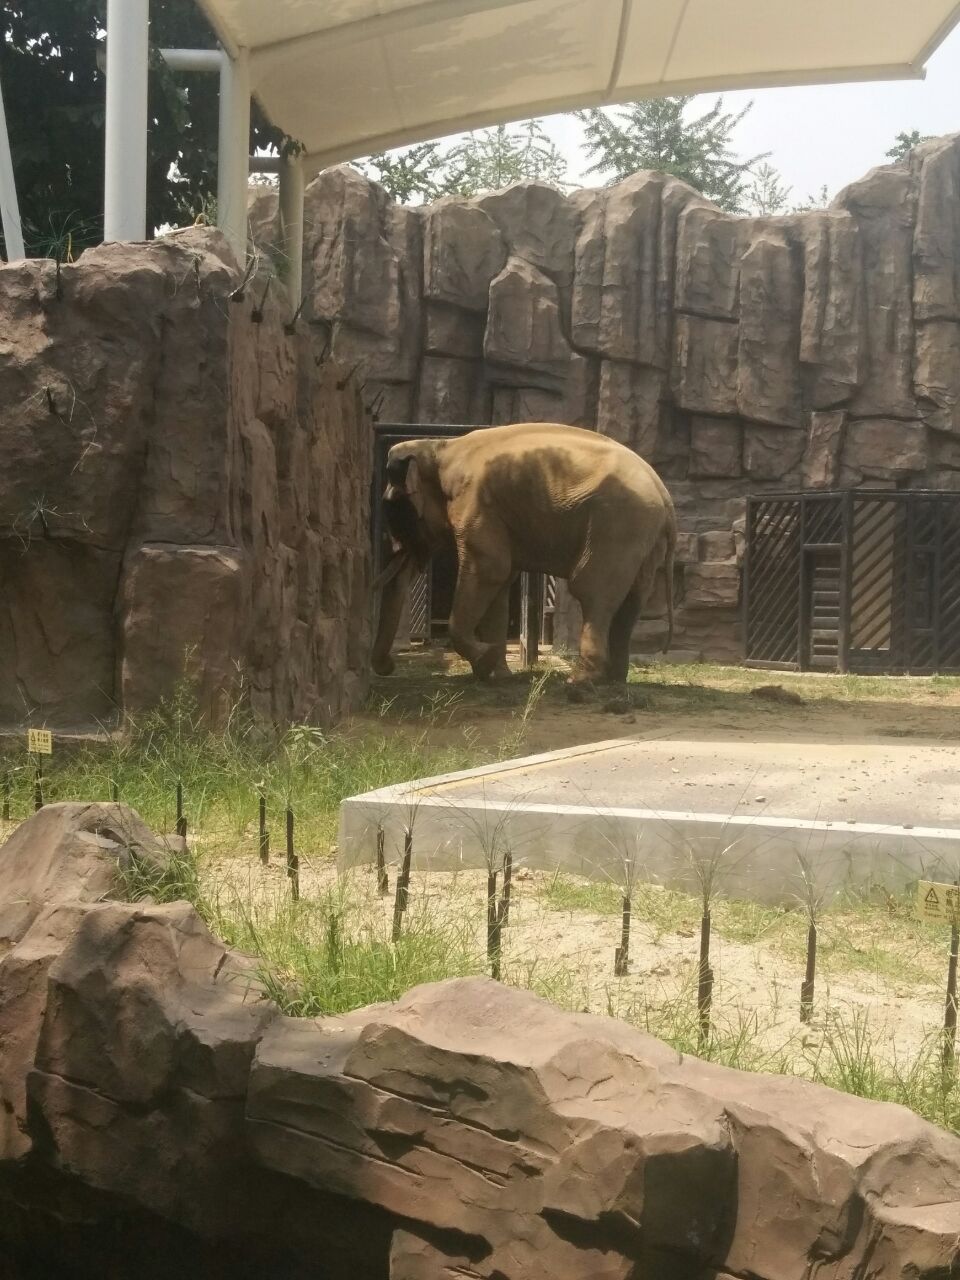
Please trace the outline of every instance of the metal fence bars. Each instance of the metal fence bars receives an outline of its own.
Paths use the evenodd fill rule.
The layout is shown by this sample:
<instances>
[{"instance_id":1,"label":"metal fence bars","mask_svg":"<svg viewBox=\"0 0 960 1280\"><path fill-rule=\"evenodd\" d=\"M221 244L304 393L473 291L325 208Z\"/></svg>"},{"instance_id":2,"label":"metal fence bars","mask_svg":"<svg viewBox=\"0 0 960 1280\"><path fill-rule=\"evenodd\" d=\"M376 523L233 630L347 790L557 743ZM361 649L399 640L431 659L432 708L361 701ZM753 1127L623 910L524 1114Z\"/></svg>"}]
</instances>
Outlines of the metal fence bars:
<instances>
[{"instance_id":1,"label":"metal fence bars","mask_svg":"<svg viewBox=\"0 0 960 1280\"><path fill-rule=\"evenodd\" d=\"M896 492L864 489L769 495L748 498L743 594L745 661L748 666L779 669L901 674L960 673L960 494L918 490Z\"/></svg>"}]
</instances>

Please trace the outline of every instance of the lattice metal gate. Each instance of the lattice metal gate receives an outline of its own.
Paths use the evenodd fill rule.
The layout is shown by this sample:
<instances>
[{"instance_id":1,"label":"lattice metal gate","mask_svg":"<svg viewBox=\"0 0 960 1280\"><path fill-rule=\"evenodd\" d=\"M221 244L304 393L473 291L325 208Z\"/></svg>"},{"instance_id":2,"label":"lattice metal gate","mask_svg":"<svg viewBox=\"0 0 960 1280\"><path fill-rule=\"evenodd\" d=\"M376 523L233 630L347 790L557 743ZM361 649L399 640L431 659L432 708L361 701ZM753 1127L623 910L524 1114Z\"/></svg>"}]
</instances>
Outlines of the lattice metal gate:
<instances>
[{"instance_id":1,"label":"lattice metal gate","mask_svg":"<svg viewBox=\"0 0 960 1280\"><path fill-rule=\"evenodd\" d=\"M386 544L382 522L381 499L385 486L386 455L393 444L413 439L456 438L479 428L475 425L378 424L375 428L374 472L371 491L371 518L375 577L383 567ZM521 578L520 656L522 665L532 665L538 660L541 643L552 644L556 579L538 574L524 574ZM438 581L438 575L450 574L451 570L443 556L437 556L425 572L417 575L411 586L405 631L410 642L428 644L446 629L447 619L436 616L439 601L442 609L442 597L448 597L450 583ZM455 577L455 561L452 571Z\"/></svg>"},{"instance_id":2,"label":"lattice metal gate","mask_svg":"<svg viewBox=\"0 0 960 1280\"><path fill-rule=\"evenodd\" d=\"M960 672L960 495L925 491L847 490L759 497L748 500L744 598L745 661L750 666L784 669L900 673Z\"/></svg>"}]
</instances>

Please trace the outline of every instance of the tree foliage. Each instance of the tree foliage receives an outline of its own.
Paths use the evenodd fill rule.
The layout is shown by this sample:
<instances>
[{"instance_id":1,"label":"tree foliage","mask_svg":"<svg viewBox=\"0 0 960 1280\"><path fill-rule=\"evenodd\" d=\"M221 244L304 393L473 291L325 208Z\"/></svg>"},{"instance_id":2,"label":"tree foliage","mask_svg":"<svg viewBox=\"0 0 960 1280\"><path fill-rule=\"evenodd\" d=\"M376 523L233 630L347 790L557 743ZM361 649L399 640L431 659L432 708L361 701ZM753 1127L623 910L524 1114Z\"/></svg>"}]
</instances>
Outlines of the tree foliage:
<instances>
[{"instance_id":1,"label":"tree foliage","mask_svg":"<svg viewBox=\"0 0 960 1280\"><path fill-rule=\"evenodd\" d=\"M356 163L358 167L381 184L393 198L402 203L429 201L444 195L472 196L482 191L499 189L516 181L538 179L562 186L566 173L566 160L546 133L541 119L531 119L517 126L504 125L470 132L445 146L440 142L430 142L371 156Z\"/></svg>"},{"instance_id":2,"label":"tree foliage","mask_svg":"<svg viewBox=\"0 0 960 1280\"><path fill-rule=\"evenodd\" d=\"M794 206L792 211L797 213L826 208L830 202L830 195L827 187L824 183L819 192L809 195Z\"/></svg>"},{"instance_id":3,"label":"tree foliage","mask_svg":"<svg viewBox=\"0 0 960 1280\"><path fill-rule=\"evenodd\" d=\"M356 167L381 184L393 199L404 204L432 201L444 193L442 185L445 160L440 141L432 141L388 152L377 153L356 162Z\"/></svg>"},{"instance_id":4,"label":"tree foliage","mask_svg":"<svg viewBox=\"0 0 960 1280\"><path fill-rule=\"evenodd\" d=\"M461 142L453 147L447 157L445 185L448 193L469 196L485 190L495 190L519 181L538 179L561 186L566 174L566 162L554 143L547 136L541 120L533 119L513 128L504 125L467 134Z\"/></svg>"},{"instance_id":5,"label":"tree foliage","mask_svg":"<svg viewBox=\"0 0 960 1280\"><path fill-rule=\"evenodd\" d=\"M914 129L909 131L902 131L897 134L894 144L886 153L886 157L895 162L900 162L907 159L915 147L928 139L928 135L921 135L918 130Z\"/></svg>"},{"instance_id":6,"label":"tree foliage","mask_svg":"<svg viewBox=\"0 0 960 1280\"><path fill-rule=\"evenodd\" d=\"M781 214L787 212L791 188L784 186L779 170L764 160L752 171L750 183L745 193L745 198L750 212L761 216Z\"/></svg>"},{"instance_id":7,"label":"tree foliage","mask_svg":"<svg viewBox=\"0 0 960 1280\"><path fill-rule=\"evenodd\" d=\"M101 238L104 164L105 82L95 60L104 35L107 0L6 0L0 7L0 72L27 250L32 253L65 252L69 243L76 250ZM148 228L179 221L209 202L215 188L218 123L218 78L204 74L177 75L169 71L155 53L162 46L214 47L215 41L194 0L153 0L151 7L151 68L148 105ZM254 104L251 142L261 146L277 145L283 136L269 126Z\"/></svg>"},{"instance_id":8,"label":"tree foliage","mask_svg":"<svg viewBox=\"0 0 960 1280\"><path fill-rule=\"evenodd\" d=\"M724 112L722 97L701 116L690 118L688 109L692 99L688 95L646 100L615 109L594 108L577 113L585 129L585 151L592 162L587 171L605 178L610 185L640 170L649 169L669 173L685 181L726 210L739 213L746 208L750 170L769 157L765 153L743 161L735 155L732 144L732 132L752 108L752 102L736 114Z\"/></svg>"}]
</instances>

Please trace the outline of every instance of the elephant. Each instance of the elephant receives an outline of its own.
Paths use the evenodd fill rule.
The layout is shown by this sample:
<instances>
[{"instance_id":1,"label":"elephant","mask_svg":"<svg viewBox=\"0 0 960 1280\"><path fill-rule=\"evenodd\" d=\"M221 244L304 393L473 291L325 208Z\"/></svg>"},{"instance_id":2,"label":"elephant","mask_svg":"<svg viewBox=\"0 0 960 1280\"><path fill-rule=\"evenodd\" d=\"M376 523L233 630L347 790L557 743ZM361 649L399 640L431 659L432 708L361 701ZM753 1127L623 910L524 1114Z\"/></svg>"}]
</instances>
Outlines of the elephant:
<instances>
[{"instance_id":1,"label":"elephant","mask_svg":"<svg viewBox=\"0 0 960 1280\"><path fill-rule=\"evenodd\" d=\"M659 572L665 576L669 647L673 631L673 569L676 540L676 517L671 497L652 467L624 445L590 430L552 423L528 423L476 429L458 438L423 439L395 444L387 454L383 513L393 552L374 587L383 593L371 664L379 676L395 670L390 654L411 579L443 545L454 545L460 565L450 619L450 642L481 680L505 673L510 586L520 571L547 573L565 579L584 616L578 658L570 678L572 683L627 680L632 630L642 605L651 596Z\"/></svg>"}]
</instances>

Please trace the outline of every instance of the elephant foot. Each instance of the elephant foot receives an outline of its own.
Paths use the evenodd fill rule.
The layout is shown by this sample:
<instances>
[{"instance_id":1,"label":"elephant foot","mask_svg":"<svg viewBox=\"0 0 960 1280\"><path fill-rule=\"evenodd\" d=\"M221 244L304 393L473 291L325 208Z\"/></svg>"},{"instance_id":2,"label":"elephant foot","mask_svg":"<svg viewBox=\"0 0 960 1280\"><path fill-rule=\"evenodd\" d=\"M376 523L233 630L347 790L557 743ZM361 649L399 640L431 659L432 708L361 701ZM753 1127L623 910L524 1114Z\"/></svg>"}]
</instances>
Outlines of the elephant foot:
<instances>
[{"instance_id":1,"label":"elephant foot","mask_svg":"<svg viewBox=\"0 0 960 1280\"><path fill-rule=\"evenodd\" d=\"M506 667L505 654L501 646L491 644L487 646L471 664L474 675L481 680L488 680L500 672L501 664Z\"/></svg>"},{"instance_id":2,"label":"elephant foot","mask_svg":"<svg viewBox=\"0 0 960 1280\"><path fill-rule=\"evenodd\" d=\"M566 681L568 687L579 687L585 690L593 690L597 683L601 682L604 677L603 672L595 672L577 664L571 672Z\"/></svg>"}]
</instances>

